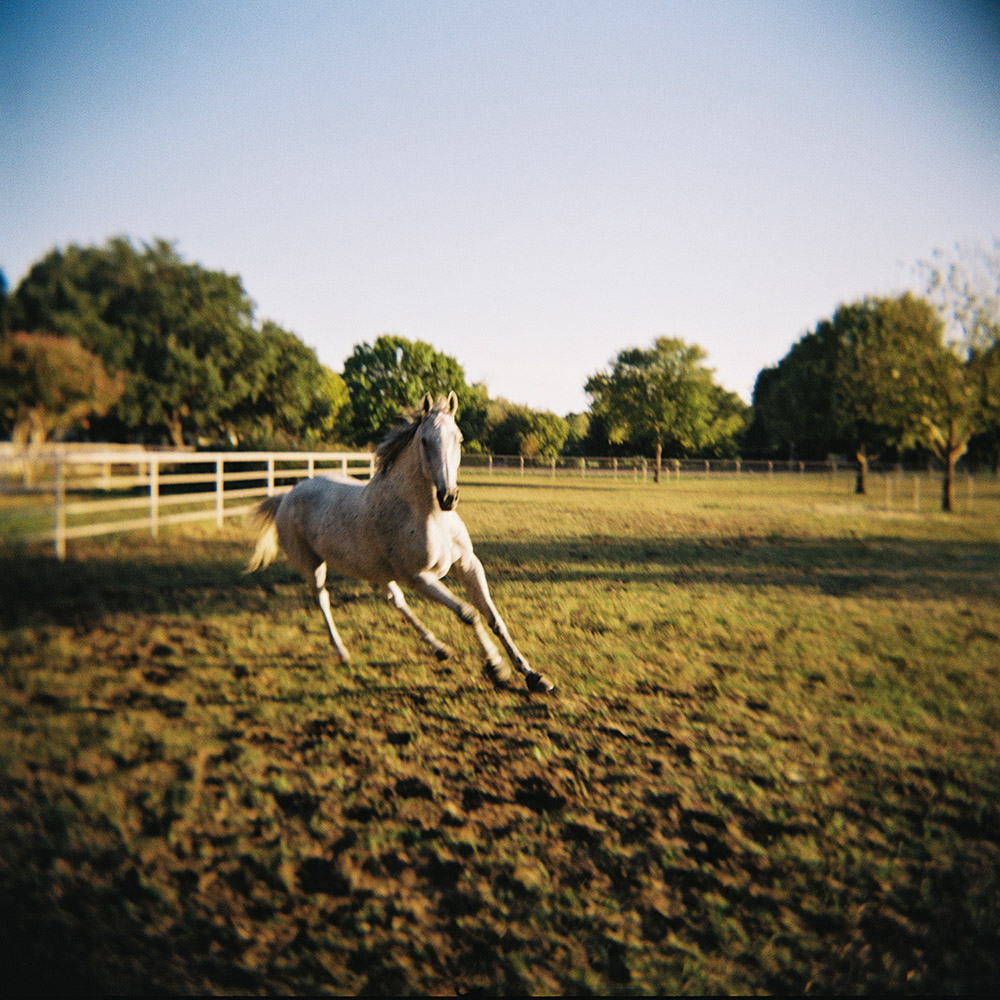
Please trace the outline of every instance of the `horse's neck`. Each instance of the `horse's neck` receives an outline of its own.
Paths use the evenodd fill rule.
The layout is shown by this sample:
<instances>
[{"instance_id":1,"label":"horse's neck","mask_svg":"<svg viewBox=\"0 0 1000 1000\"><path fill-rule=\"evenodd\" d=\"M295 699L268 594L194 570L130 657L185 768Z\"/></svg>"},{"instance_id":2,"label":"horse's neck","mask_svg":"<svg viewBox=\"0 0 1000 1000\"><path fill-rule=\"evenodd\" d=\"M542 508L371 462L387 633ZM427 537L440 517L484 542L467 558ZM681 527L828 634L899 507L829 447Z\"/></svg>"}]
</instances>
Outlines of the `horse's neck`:
<instances>
[{"instance_id":1,"label":"horse's neck","mask_svg":"<svg viewBox=\"0 0 1000 1000\"><path fill-rule=\"evenodd\" d=\"M431 516L436 509L434 485L423 476L416 448L420 446L412 443L399 454L388 470L378 475L369 485L380 497L389 494L399 498L412 508L416 516L423 518Z\"/></svg>"}]
</instances>

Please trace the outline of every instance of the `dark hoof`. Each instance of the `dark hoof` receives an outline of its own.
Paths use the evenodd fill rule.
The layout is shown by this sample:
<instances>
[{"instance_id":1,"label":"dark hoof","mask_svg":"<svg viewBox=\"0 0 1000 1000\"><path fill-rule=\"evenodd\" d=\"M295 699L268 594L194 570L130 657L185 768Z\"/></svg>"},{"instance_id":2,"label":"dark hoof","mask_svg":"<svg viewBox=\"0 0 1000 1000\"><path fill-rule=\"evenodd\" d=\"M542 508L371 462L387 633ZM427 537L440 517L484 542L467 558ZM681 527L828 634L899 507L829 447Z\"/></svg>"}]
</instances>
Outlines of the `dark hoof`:
<instances>
[{"instance_id":1,"label":"dark hoof","mask_svg":"<svg viewBox=\"0 0 1000 1000\"><path fill-rule=\"evenodd\" d=\"M510 679L512 675L510 667L504 662L497 664L486 663L483 668L483 673L486 678L497 687L504 687Z\"/></svg>"},{"instance_id":2,"label":"dark hoof","mask_svg":"<svg viewBox=\"0 0 1000 1000\"><path fill-rule=\"evenodd\" d=\"M533 672L526 675L526 682L527 686L532 693L547 693L552 692L555 688L555 684L545 676L538 673Z\"/></svg>"},{"instance_id":3,"label":"dark hoof","mask_svg":"<svg viewBox=\"0 0 1000 1000\"><path fill-rule=\"evenodd\" d=\"M450 647L443 646L435 650L435 655L438 661L446 661L454 655L454 652Z\"/></svg>"}]
</instances>

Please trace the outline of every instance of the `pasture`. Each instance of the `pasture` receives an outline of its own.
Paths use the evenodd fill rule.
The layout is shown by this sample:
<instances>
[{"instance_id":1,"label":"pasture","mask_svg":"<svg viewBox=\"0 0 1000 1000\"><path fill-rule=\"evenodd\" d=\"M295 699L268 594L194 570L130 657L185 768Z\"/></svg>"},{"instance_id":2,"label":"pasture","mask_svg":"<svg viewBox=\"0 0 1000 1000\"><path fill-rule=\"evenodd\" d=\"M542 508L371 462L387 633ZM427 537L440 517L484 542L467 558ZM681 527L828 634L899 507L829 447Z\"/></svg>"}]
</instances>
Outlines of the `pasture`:
<instances>
[{"instance_id":1,"label":"pasture","mask_svg":"<svg viewBox=\"0 0 1000 1000\"><path fill-rule=\"evenodd\" d=\"M414 608L458 655L439 665L385 600L355 581L332 581L333 615L354 659L337 665L318 611L287 562L244 576L252 530L241 523L165 529L157 541L135 534L72 543L66 563L9 543L0 550L0 902L4 977L14 991L278 993L550 993L973 992L1000 978L1000 489L983 486L971 516L888 512L810 477L688 479L662 484L466 474L460 508L515 642L559 687L552 697L494 688L482 678L475 638L444 609L414 596Z\"/></svg>"}]
</instances>

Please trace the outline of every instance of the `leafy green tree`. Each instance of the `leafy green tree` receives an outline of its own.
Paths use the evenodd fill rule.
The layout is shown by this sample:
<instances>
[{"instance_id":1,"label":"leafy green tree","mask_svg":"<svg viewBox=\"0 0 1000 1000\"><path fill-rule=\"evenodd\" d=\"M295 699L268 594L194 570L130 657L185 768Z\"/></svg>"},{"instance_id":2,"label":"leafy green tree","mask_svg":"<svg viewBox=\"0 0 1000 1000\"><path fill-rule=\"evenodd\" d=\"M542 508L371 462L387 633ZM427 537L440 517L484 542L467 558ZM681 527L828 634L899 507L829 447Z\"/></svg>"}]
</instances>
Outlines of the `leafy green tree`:
<instances>
[{"instance_id":1,"label":"leafy green tree","mask_svg":"<svg viewBox=\"0 0 1000 1000\"><path fill-rule=\"evenodd\" d=\"M551 458L557 457L561 453L569 434L570 427L567 421L553 413L546 411L537 411L523 405L511 403L505 399L490 400L487 419L488 425L487 439L491 453L498 454Z\"/></svg>"},{"instance_id":2,"label":"leafy green tree","mask_svg":"<svg viewBox=\"0 0 1000 1000\"><path fill-rule=\"evenodd\" d=\"M833 375L832 421L842 436L854 445L858 466L857 493L866 493L869 462L877 459L882 448L906 449L920 440L927 400L925 382L929 367L941 353L943 325L937 313L927 301L907 293L897 298L878 298L839 307L830 325L837 352Z\"/></svg>"},{"instance_id":3,"label":"leafy green tree","mask_svg":"<svg viewBox=\"0 0 1000 1000\"><path fill-rule=\"evenodd\" d=\"M565 418L569 429L567 439L562 450L563 454L577 456L587 455L586 446L591 430L592 419L589 413L571 413Z\"/></svg>"},{"instance_id":4,"label":"leafy green tree","mask_svg":"<svg viewBox=\"0 0 1000 1000\"><path fill-rule=\"evenodd\" d=\"M797 341L786 356L775 366L763 369L757 378L752 399L753 423L747 435L764 455L783 455L790 459L823 457L842 446L837 428L832 423L834 372L837 355L837 341L832 323L825 321Z\"/></svg>"},{"instance_id":5,"label":"leafy green tree","mask_svg":"<svg viewBox=\"0 0 1000 1000\"><path fill-rule=\"evenodd\" d=\"M588 378L585 388L592 400L592 413L604 422L610 441L617 443L651 441L655 452L655 481L660 481L664 445L682 455L720 444L735 429L730 413L720 413L720 405L733 409L732 401L720 395L711 371L702 364L707 355L700 347L672 338L657 338L650 349L631 348L620 352L614 361L610 372L600 372Z\"/></svg>"},{"instance_id":6,"label":"leafy green tree","mask_svg":"<svg viewBox=\"0 0 1000 1000\"><path fill-rule=\"evenodd\" d=\"M264 448L272 447L287 448L302 443L314 448L344 439L350 428L344 427L344 416L349 402L346 385L341 377L321 364L314 350L306 345L294 334L269 321L265 321L256 340L251 345L253 356L247 375L250 390L236 405L222 415L230 440Z\"/></svg>"},{"instance_id":7,"label":"leafy green tree","mask_svg":"<svg viewBox=\"0 0 1000 1000\"><path fill-rule=\"evenodd\" d=\"M344 364L343 375L350 397L354 440L360 444L376 442L397 422L405 409L417 407L426 392L436 397L455 390L459 403L458 422L468 446L481 438L485 420L486 392L481 385L468 386L464 371L455 358L437 351L429 344L387 334L378 337L373 344L365 343L356 346Z\"/></svg>"},{"instance_id":8,"label":"leafy green tree","mask_svg":"<svg viewBox=\"0 0 1000 1000\"><path fill-rule=\"evenodd\" d=\"M143 437L165 429L174 445L183 444L185 434L219 434L225 423L225 414L251 392L256 350L252 303L238 277L183 262L172 246L161 239L138 250L125 238L115 238L102 247L72 247L54 251L33 267L14 293L12 306L17 322L28 329L45 329L74 337L101 357L108 369L126 372L125 390L113 411L128 437Z\"/></svg>"},{"instance_id":9,"label":"leafy green tree","mask_svg":"<svg viewBox=\"0 0 1000 1000\"><path fill-rule=\"evenodd\" d=\"M78 425L86 425L89 417L105 413L121 397L124 382L120 375L110 376L96 355L82 347L75 338L36 333L17 332L0 336L0 415L13 440L29 446L35 446Z\"/></svg>"},{"instance_id":10,"label":"leafy green tree","mask_svg":"<svg viewBox=\"0 0 1000 1000\"><path fill-rule=\"evenodd\" d=\"M943 341L944 327L938 313L927 300L908 293L894 298L871 298L838 307L832 318L822 320L814 331L802 337L776 367L760 373L754 393L754 430L769 447L783 441L793 457L796 452L815 455L851 448L858 462L857 493L866 493L869 465L886 449L900 450L925 442L940 453L944 461L958 450L947 441L952 431L942 408L952 413L966 395L963 363L956 368Z\"/></svg>"}]
</instances>

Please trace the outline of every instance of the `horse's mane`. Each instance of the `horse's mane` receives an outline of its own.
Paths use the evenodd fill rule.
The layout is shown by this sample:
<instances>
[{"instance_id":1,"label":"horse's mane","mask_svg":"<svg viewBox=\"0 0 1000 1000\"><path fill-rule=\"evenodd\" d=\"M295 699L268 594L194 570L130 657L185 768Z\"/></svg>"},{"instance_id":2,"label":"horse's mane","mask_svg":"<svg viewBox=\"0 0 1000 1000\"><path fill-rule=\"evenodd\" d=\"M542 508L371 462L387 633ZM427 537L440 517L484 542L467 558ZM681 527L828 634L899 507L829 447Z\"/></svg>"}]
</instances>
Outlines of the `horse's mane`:
<instances>
[{"instance_id":1,"label":"horse's mane","mask_svg":"<svg viewBox=\"0 0 1000 1000\"><path fill-rule=\"evenodd\" d=\"M390 430L375 449L376 473L386 473L404 449L410 444L419 428L424 415L418 410L405 415L404 421Z\"/></svg>"}]
</instances>

